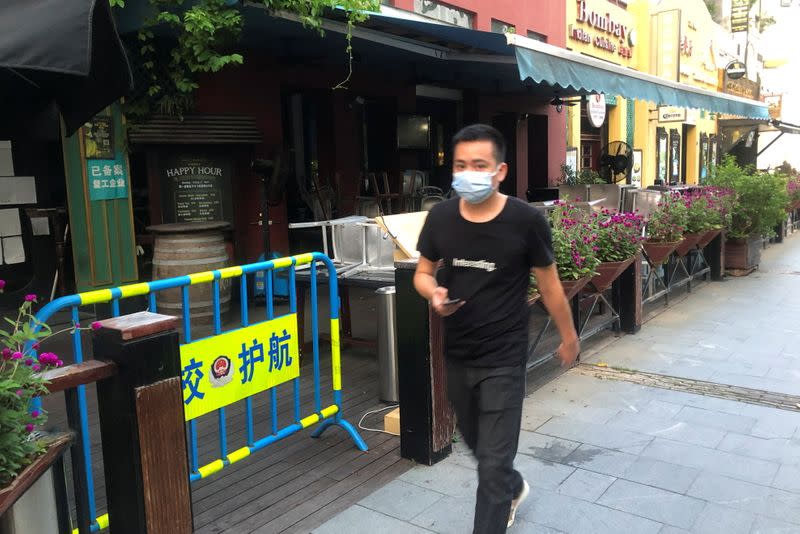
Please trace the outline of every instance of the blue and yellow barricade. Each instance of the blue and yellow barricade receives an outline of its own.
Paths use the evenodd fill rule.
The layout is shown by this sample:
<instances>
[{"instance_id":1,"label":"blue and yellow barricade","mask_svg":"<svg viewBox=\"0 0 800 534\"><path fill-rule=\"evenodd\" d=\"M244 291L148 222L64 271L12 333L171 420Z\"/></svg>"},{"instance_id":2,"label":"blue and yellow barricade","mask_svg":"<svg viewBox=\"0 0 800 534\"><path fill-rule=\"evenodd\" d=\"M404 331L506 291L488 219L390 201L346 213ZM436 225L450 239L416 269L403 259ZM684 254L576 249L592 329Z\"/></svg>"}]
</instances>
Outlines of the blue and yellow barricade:
<instances>
[{"instance_id":1,"label":"blue and yellow barricade","mask_svg":"<svg viewBox=\"0 0 800 534\"><path fill-rule=\"evenodd\" d=\"M183 339L180 347L185 418L188 425L190 480L195 481L209 476L269 445L316 423L322 423L311 435L317 438L330 425L337 425L347 431L359 449L366 452L367 445L352 425L342 417L341 365L338 308L338 289L335 267L326 255L314 252L256 263L61 297L45 305L35 316L38 321L45 323L58 311L69 309L73 323L79 325L79 307L110 302L113 316L120 315L119 300L147 295L149 311L157 312L156 293L168 289L181 288L183 316ZM310 277L311 322L313 369L313 412L301 414L300 391L300 358L295 267L309 264ZM327 267L330 305L332 403L323 407L320 378L317 276L317 262ZM192 337L189 286L211 283L213 300L213 335L195 341ZM220 308L220 280L240 279L241 323L239 328L223 332ZM199 466L196 420L213 412L217 413L219 436L219 457ZM226 422L226 407L241 400L245 402L246 445L232 451L228 451L228 432ZM262 275L265 282L266 316L263 320L250 322L247 286L248 276ZM80 420L76 445L88 466L92 466L85 387L80 385L77 391ZM278 269L287 270L289 279L289 313L276 317L273 302L274 272ZM270 409L269 434L259 438L255 436L252 399L255 395L268 392ZM96 516L93 473L87 469L85 492L77 501L88 503L84 512L95 519L91 531L105 529L109 523L108 515ZM290 381L293 385L292 423L279 428L276 387ZM73 360L77 363L83 361L81 329L72 331Z\"/></svg>"}]
</instances>

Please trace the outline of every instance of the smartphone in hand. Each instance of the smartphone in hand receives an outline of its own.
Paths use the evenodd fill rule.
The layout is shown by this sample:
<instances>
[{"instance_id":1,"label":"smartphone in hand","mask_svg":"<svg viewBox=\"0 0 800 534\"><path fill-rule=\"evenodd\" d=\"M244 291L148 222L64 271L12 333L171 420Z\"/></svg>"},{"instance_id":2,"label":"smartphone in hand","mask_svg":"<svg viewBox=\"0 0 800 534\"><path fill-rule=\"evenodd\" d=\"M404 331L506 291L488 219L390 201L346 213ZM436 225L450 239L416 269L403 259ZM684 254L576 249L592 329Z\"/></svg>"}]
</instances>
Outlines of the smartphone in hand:
<instances>
[{"instance_id":1,"label":"smartphone in hand","mask_svg":"<svg viewBox=\"0 0 800 534\"><path fill-rule=\"evenodd\" d=\"M450 306L462 303L464 299L454 298L447 298L442 304L446 306Z\"/></svg>"}]
</instances>

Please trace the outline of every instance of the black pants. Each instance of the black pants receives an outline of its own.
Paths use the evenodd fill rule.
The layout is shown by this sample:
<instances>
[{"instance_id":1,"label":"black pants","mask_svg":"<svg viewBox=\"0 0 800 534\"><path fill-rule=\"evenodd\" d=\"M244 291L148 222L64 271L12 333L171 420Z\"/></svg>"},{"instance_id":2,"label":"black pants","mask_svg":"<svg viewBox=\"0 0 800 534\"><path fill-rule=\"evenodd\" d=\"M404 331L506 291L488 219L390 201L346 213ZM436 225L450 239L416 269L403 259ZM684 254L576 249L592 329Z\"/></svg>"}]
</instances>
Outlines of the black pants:
<instances>
[{"instance_id":1,"label":"black pants","mask_svg":"<svg viewBox=\"0 0 800 534\"><path fill-rule=\"evenodd\" d=\"M474 534L492 534L505 532L512 499L520 493L523 485L522 477L512 466L517 452L525 387L525 364L514 367L482 368L464 366L459 361L447 360L448 395L456 413L458 426L466 442L478 460L479 483L477 493L474 524Z\"/></svg>"}]
</instances>

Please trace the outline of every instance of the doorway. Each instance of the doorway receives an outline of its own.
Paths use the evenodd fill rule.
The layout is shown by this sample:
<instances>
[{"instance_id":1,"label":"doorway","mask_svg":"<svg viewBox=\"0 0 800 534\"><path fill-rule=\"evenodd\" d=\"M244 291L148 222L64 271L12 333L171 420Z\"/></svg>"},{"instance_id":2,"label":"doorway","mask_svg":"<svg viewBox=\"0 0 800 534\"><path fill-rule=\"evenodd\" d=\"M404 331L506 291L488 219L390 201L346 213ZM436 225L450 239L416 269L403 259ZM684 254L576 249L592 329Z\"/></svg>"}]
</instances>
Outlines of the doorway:
<instances>
[{"instance_id":1,"label":"doorway","mask_svg":"<svg viewBox=\"0 0 800 534\"><path fill-rule=\"evenodd\" d=\"M508 168L508 173L506 178L500 185L500 192L513 197L517 197L517 131L518 115L515 113L503 113L505 114L495 115L492 120L492 126L501 132L506 141L506 161Z\"/></svg>"},{"instance_id":2,"label":"doorway","mask_svg":"<svg viewBox=\"0 0 800 534\"><path fill-rule=\"evenodd\" d=\"M528 148L528 186L530 189L537 188L549 188L548 165L548 117L545 115L530 115L527 120Z\"/></svg>"}]
</instances>

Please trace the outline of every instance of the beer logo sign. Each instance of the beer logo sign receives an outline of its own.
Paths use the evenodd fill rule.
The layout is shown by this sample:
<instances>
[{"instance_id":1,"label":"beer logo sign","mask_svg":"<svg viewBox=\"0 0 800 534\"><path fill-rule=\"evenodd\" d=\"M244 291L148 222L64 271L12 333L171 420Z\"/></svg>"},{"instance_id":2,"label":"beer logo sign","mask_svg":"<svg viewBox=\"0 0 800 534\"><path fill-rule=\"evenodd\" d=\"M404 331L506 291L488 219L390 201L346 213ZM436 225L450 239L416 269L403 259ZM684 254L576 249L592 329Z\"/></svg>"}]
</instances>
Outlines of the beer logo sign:
<instances>
[{"instance_id":1,"label":"beer logo sign","mask_svg":"<svg viewBox=\"0 0 800 534\"><path fill-rule=\"evenodd\" d=\"M221 387L231 382L233 376L231 370L231 361L227 356L221 355L214 359L211 366L211 372L209 376L209 379L213 387Z\"/></svg>"}]
</instances>

